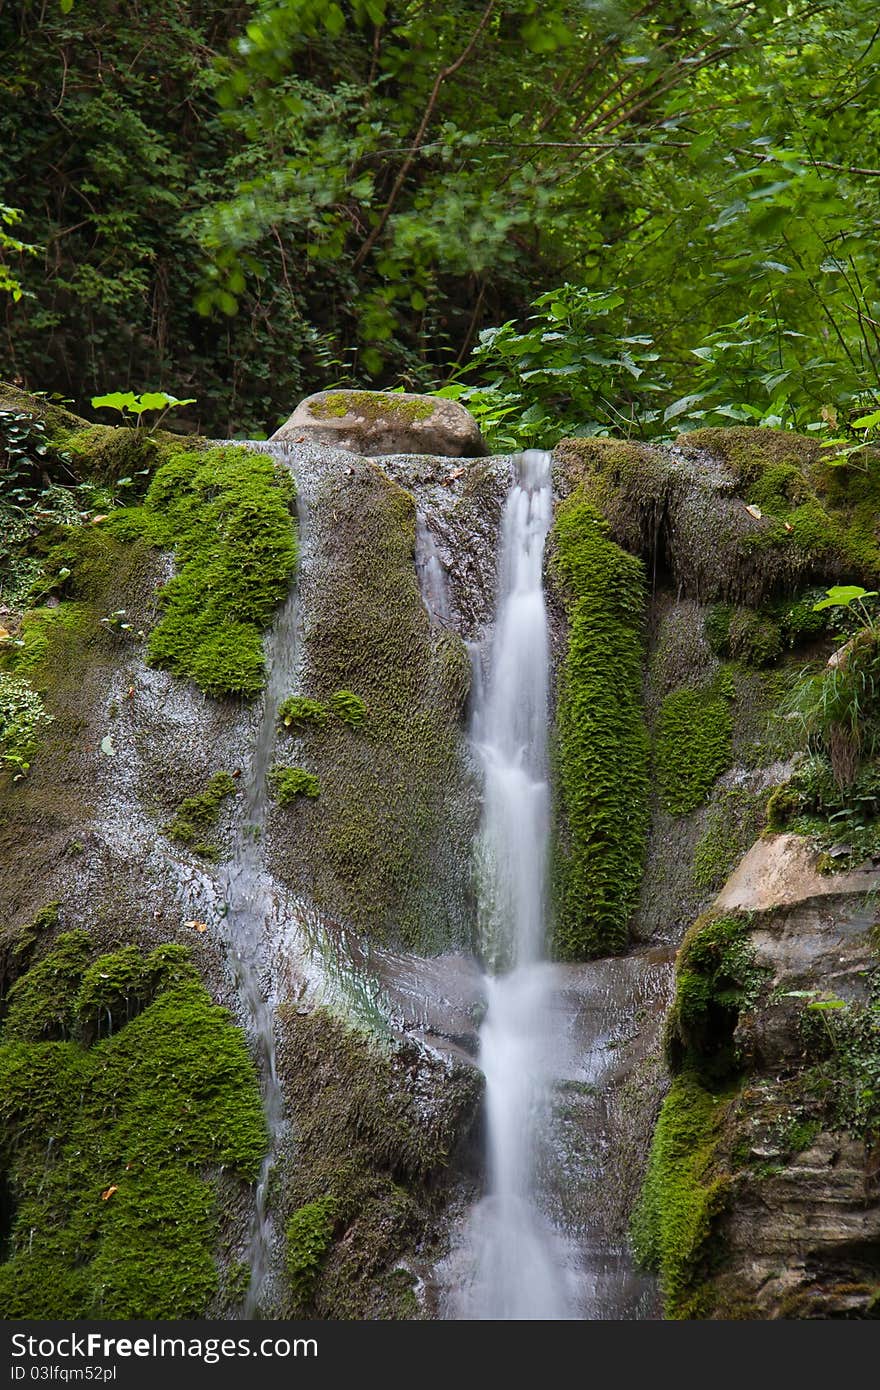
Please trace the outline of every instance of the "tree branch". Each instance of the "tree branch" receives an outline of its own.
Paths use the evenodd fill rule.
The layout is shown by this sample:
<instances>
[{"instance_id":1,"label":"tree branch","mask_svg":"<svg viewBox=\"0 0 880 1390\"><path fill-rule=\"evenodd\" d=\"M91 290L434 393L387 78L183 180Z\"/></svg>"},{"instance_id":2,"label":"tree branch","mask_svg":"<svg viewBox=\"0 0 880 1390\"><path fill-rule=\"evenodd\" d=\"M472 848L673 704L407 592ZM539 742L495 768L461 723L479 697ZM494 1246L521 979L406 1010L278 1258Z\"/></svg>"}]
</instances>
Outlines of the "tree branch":
<instances>
[{"instance_id":1,"label":"tree branch","mask_svg":"<svg viewBox=\"0 0 880 1390\"><path fill-rule=\"evenodd\" d=\"M437 103L442 83L456 73L472 54L495 6L495 0L489 0L471 38L457 60L437 74L423 115L409 151L400 169L388 199L377 223L353 260L353 268L357 270L370 253L384 230L420 148Z\"/></svg>"}]
</instances>

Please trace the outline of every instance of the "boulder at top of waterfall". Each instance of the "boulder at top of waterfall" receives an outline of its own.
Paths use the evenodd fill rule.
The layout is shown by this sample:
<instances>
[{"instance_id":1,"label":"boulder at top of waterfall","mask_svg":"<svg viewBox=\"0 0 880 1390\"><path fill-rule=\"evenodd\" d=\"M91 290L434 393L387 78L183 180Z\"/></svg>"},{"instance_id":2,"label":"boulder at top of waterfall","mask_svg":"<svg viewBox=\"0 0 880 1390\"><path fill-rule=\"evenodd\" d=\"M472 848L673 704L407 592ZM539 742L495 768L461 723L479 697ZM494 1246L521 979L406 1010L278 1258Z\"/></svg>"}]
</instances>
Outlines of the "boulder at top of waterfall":
<instances>
[{"instance_id":1,"label":"boulder at top of waterfall","mask_svg":"<svg viewBox=\"0 0 880 1390\"><path fill-rule=\"evenodd\" d=\"M454 401L427 395L343 389L317 393L302 401L288 420L272 437L276 440L327 444L368 457L397 454L419 454L454 457L482 457L488 452L475 419L463 406Z\"/></svg>"}]
</instances>

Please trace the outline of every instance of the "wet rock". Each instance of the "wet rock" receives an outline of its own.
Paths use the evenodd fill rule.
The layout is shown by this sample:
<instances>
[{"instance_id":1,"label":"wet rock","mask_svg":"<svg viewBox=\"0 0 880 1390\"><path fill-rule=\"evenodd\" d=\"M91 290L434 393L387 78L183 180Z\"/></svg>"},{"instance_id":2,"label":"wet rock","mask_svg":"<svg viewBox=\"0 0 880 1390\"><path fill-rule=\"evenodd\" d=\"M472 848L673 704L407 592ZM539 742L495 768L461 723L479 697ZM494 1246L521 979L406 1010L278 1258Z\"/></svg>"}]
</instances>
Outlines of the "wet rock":
<instances>
[{"instance_id":1,"label":"wet rock","mask_svg":"<svg viewBox=\"0 0 880 1390\"><path fill-rule=\"evenodd\" d=\"M368 457L396 454L417 454L452 457L481 457L488 452L475 419L463 406L456 402L426 395L369 391L339 390L317 393L305 399L272 438L293 443L321 443Z\"/></svg>"}]
</instances>

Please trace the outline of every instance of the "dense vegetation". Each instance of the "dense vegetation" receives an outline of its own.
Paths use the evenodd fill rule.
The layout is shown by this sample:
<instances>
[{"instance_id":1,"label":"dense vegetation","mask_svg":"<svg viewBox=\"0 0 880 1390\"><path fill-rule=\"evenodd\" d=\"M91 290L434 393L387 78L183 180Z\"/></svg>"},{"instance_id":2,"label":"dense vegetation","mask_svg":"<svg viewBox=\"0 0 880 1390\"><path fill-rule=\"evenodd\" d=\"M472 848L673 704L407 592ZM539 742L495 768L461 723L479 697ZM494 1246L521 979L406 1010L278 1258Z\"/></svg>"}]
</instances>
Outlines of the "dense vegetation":
<instances>
[{"instance_id":1,"label":"dense vegetation","mask_svg":"<svg viewBox=\"0 0 880 1390\"><path fill-rule=\"evenodd\" d=\"M777 420L857 441L877 407L880 310L872 297L877 277L878 34L872 0L592 0L450 0L441 6L413 0L258 0L228 5L215 0L27 0L0 10L0 130L5 156L0 194L0 288L5 288L0 374L68 395L84 410L94 392L159 387L199 399L191 423L215 435L272 429L301 393L333 381L435 388L468 367L451 389L493 388L480 400L499 438L552 437L564 429L666 432L700 418Z\"/></svg>"}]
</instances>

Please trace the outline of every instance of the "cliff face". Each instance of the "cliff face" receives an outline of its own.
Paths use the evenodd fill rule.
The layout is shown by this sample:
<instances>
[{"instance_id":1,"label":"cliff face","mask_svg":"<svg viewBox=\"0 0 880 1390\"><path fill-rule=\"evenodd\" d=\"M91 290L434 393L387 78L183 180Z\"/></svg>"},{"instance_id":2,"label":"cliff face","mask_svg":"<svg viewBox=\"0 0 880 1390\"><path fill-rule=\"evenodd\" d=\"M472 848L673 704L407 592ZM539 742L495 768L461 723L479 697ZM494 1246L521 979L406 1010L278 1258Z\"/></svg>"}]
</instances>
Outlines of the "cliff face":
<instances>
[{"instance_id":1,"label":"cliff face","mask_svg":"<svg viewBox=\"0 0 880 1390\"><path fill-rule=\"evenodd\" d=\"M335 1317L419 1317L449 1217L480 1185L474 1137L481 1078L473 1063L481 1007L471 855L480 791L465 732L471 643L492 620L498 523L510 476L507 460L359 456L308 443L231 448L94 427L12 392L0 404L40 425L54 486L46 514L5 532L0 649L0 1088L4 1222L0 1290L10 1315L225 1315L242 1304L254 1234L254 1185L266 1156L263 1311ZM547 1141L548 1188L568 1228L622 1260L632 1207L637 1251L658 1274L670 1316L864 1316L877 1289L877 1074L875 874L873 755L865 754L853 797L838 791L828 751L780 713L807 666L816 674L848 634L812 608L828 582L880 575L872 475L827 467L810 440L732 428L661 450L606 440L567 441L555 452L556 514L546 565L554 645L555 951L571 1039ZM98 1139L93 1173L83 1174L59 1085L84 1087ZM158 1191L180 1199L155 1280L145 1279L139 1252L170 1228ZM664 1049L660 1035L672 956L683 939ZM651 1281L634 1282L627 1317L651 1311ZM170 1080L152 1096L134 1084L142 1065ZM188 1121L209 1101L212 1141ZM140 1147L127 1137L154 1110Z\"/></svg>"},{"instance_id":2,"label":"cliff face","mask_svg":"<svg viewBox=\"0 0 880 1390\"><path fill-rule=\"evenodd\" d=\"M813 608L829 583L875 584L878 571L877 485L867 463L860 471L830 468L810 441L764 431L734 430L692 436L671 452L604 441L572 441L558 447L561 488L596 505L618 545L641 557L651 578L644 707L651 732L653 783L641 892L629 929L642 942L681 942L664 1050L669 1079L655 1081L654 1098L665 1090L631 1231L641 1261L659 1273L667 1317L862 1317L876 1314L880 1041L878 942L875 915L878 840L874 686L875 638L857 618ZM854 717L847 684L850 677L862 700ZM825 664L847 639L850 656Z\"/></svg>"},{"instance_id":3,"label":"cliff face","mask_svg":"<svg viewBox=\"0 0 880 1390\"><path fill-rule=\"evenodd\" d=\"M2 558L11 576L33 567L21 594L6 604L0 653L0 843L7 869L0 884L4 1213L3 1305L10 1315L192 1316L233 1311L245 1295L254 1242L253 1183L271 1143L274 1159L263 1239L270 1268L260 1306L279 1316L295 1307L340 1316L414 1316L413 1277L395 1268L436 1226L450 1155L468 1134L479 1098L479 1072L444 1034L472 1035L478 1000L467 979L448 1006L438 999L429 1022L409 1000L419 968L393 950L468 949L471 939L469 847L478 806L462 726L471 668L461 637L433 623L420 597L415 565L416 509L412 494L378 465L332 449L280 447L276 454L96 428L17 397L9 407L32 422L65 504L37 523L32 519ZM206 1010L223 1042L212 1066L183 1009L157 1087L207 1117L216 1094L215 1147L153 1136L147 1162L120 1120L152 1102L133 1094L118 1050L153 1068L151 1019L173 1011L183 984ZM69 1184L80 1184L76 1144L58 1095L39 1080L64 1062L117 1118L111 1127L96 1119L95 1167L72 1226L62 1214ZM311 1220L346 1257L326 1258L327 1286L296 1273ZM161 1201L144 1202L147 1185L181 1198L172 1221ZM138 1201L138 1251L119 1236ZM65 1268L75 1244L86 1254L75 1280ZM263 1073L264 1122L247 1042ZM139 1277L149 1246L157 1252L154 1277ZM112 1243L120 1271L108 1285L105 1260ZM59 1131L45 1151L47 1116Z\"/></svg>"}]
</instances>

